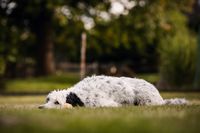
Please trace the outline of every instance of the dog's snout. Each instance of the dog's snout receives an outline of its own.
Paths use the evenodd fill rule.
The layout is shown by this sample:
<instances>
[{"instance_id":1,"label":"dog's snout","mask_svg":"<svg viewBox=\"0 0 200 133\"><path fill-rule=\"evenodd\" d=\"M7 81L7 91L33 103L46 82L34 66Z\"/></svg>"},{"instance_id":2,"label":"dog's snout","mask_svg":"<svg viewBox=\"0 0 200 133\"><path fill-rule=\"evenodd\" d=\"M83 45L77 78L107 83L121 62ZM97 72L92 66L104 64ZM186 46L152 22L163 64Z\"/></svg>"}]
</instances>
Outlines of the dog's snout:
<instances>
[{"instance_id":1,"label":"dog's snout","mask_svg":"<svg viewBox=\"0 0 200 133\"><path fill-rule=\"evenodd\" d=\"M42 109L44 109L44 107L45 106L41 105L37 108Z\"/></svg>"}]
</instances>

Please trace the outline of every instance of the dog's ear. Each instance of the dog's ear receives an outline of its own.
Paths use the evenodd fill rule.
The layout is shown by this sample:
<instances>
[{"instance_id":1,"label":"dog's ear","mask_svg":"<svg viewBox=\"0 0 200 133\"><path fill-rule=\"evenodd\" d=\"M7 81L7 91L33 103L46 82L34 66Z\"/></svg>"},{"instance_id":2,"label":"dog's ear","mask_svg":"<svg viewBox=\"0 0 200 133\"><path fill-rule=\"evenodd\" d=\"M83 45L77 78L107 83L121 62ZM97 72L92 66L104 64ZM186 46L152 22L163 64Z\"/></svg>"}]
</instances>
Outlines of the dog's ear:
<instances>
[{"instance_id":1,"label":"dog's ear","mask_svg":"<svg viewBox=\"0 0 200 133\"><path fill-rule=\"evenodd\" d=\"M81 100L75 93L71 92L67 95L66 99L66 103L68 103L72 105L73 106L84 106L84 104Z\"/></svg>"},{"instance_id":2,"label":"dog's ear","mask_svg":"<svg viewBox=\"0 0 200 133\"><path fill-rule=\"evenodd\" d=\"M69 109L74 107L72 105L68 103L64 103L62 106L63 109L66 109L64 108Z\"/></svg>"}]
</instances>

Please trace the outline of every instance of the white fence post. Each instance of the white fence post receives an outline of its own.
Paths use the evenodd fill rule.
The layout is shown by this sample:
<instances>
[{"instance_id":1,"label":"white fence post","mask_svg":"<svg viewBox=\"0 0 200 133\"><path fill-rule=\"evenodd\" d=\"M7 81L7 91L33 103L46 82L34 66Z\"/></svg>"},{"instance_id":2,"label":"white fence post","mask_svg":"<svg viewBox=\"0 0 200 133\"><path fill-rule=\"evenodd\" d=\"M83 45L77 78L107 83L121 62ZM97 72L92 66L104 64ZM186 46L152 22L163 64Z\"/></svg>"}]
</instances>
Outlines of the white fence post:
<instances>
[{"instance_id":1,"label":"white fence post","mask_svg":"<svg viewBox=\"0 0 200 133\"><path fill-rule=\"evenodd\" d=\"M82 80L85 76L86 72L86 47L87 43L86 40L87 42L87 37L85 32L83 32L81 36L81 52L80 50L81 54L81 58L80 56L81 60L80 65L80 77Z\"/></svg>"}]
</instances>

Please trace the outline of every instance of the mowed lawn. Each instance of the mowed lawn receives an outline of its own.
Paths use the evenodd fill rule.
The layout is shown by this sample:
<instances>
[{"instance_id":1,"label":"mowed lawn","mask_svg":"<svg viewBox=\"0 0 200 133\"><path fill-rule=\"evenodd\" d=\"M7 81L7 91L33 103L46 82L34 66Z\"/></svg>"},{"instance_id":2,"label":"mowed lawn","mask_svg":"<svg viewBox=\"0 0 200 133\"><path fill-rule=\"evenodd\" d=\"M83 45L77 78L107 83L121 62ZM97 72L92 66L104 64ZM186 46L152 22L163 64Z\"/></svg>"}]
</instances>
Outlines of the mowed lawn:
<instances>
[{"instance_id":1,"label":"mowed lawn","mask_svg":"<svg viewBox=\"0 0 200 133\"><path fill-rule=\"evenodd\" d=\"M139 132L144 133L152 132L150 133L168 133L172 132L177 133L200 133L200 93L196 93L161 93L163 97L167 98L176 97L186 97L190 101L190 105L182 106L131 106L116 108L81 108L79 107L71 109L59 110L41 110L37 109L37 106L45 101L45 96L0 96L0 133L13 133L11 132L20 133L35 133L48 132L46 133L54 132L77 133L82 133L86 132L93 133L125 133L130 132L135 133Z\"/></svg>"},{"instance_id":2,"label":"mowed lawn","mask_svg":"<svg viewBox=\"0 0 200 133\"><path fill-rule=\"evenodd\" d=\"M0 89L0 92L14 94L26 94L41 93L45 93L51 91L55 89L60 89L67 88L72 86L80 80L79 75L79 73L71 73L67 72L69 73L62 73L58 75L46 76L39 77L35 78L36 77L29 78L25 78L11 79L6 81L5 88L4 90ZM159 75L156 73L152 73L148 74L140 74L136 75L137 78L141 78L153 83L157 82L159 79Z\"/></svg>"}]
</instances>

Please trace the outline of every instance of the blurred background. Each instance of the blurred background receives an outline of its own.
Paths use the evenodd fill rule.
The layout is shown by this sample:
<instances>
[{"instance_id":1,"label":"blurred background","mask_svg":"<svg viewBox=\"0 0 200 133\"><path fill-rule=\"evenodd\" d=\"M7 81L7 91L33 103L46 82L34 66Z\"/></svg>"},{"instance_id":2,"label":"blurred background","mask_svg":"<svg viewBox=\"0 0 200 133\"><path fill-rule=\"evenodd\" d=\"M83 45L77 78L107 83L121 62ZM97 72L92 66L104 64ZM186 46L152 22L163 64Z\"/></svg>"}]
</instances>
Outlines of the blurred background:
<instances>
[{"instance_id":1,"label":"blurred background","mask_svg":"<svg viewBox=\"0 0 200 133\"><path fill-rule=\"evenodd\" d=\"M29 93L44 93L57 88L66 88L74 84L84 77L89 75L100 74L116 76L125 76L143 78L157 86L159 90L168 91L200 91L200 0L153 0L74 0L0 0L0 93L18 93L22 94Z\"/></svg>"}]
</instances>

